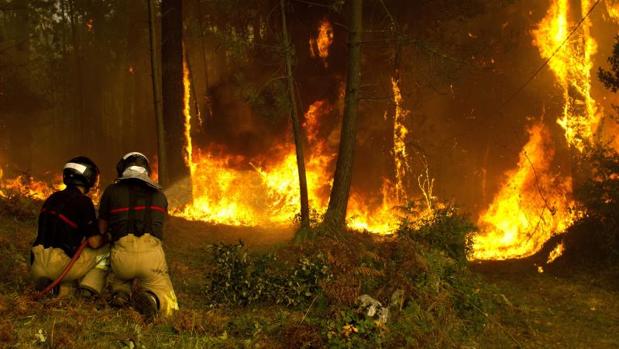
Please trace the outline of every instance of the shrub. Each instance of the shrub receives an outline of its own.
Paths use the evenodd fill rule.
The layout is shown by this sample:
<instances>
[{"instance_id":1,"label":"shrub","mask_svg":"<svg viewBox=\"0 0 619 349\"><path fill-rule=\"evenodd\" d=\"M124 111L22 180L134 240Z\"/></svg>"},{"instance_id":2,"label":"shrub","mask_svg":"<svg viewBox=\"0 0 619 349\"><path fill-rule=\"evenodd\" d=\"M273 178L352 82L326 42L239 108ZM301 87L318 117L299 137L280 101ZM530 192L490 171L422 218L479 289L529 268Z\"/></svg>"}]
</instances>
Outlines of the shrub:
<instances>
[{"instance_id":1,"label":"shrub","mask_svg":"<svg viewBox=\"0 0 619 349\"><path fill-rule=\"evenodd\" d=\"M587 248L590 254L598 259L603 258L611 261L619 259L619 155L615 150L604 147L598 147L588 150L580 160L578 165L586 174L583 180L575 185L574 195L586 213L571 229L577 235L583 235L575 238L584 240L582 246Z\"/></svg>"},{"instance_id":2,"label":"shrub","mask_svg":"<svg viewBox=\"0 0 619 349\"><path fill-rule=\"evenodd\" d=\"M4 195L0 195L0 215L10 217L14 217L20 220L32 220L36 218L41 206L41 202L33 200L20 194L19 192L8 189L1 189Z\"/></svg>"},{"instance_id":3,"label":"shrub","mask_svg":"<svg viewBox=\"0 0 619 349\"><path fill-rule=\"evenodd\" d=\"M275 254L249 255L242 241L235 245L217 244L210 247L213 259L213 267L208 276L209 281L206 288L209 306L214 306L220 304L248 305L258 303L271 303L294 307L304 304L316 297L320 291L319 283L330 276L329 269L325 257L321 254L312 257L300 256L296 263L291 264L280 262Z\"/></svg>"},{"instance_id":4,"label":"shrub","mask_svg":"<svg viewBox=\"0 0 619 349\"><path fill-rule=\"evenodd\" d=\"M346 309L338 313L334 319L330 319L324 320L322 325L323 335L326 339L327 347L332 348L380 348L382 343L383 333L384 328L380 328L374 320L365 316L364 314L354 310Z\"/></svg>"},{"instance_id":5,"label":"shrub","mask_svg":"<svg viewBox=\"0 0 619 349\"><path fill-rule=\"evenodd\" d=\"M446 252L449 256L462 263L466 263L466 256L471 252L472 244L471 233L478 229L466 217L459 215L453 207L437 209L431 217L424 218L420 221L412 221L404 220L397 233L400 238L408 238L428 245L432 248L435 248Z\"/></svg>"}]
</instances>

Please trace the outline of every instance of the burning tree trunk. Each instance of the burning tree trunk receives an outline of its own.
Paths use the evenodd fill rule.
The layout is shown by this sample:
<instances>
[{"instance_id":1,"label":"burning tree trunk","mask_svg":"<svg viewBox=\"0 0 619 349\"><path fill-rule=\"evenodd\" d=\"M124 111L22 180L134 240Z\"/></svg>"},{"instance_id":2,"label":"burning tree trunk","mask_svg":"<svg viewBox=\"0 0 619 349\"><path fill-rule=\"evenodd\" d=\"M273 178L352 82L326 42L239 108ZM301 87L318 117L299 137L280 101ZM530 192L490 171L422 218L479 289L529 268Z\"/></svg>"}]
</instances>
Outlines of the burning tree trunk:
<instances>
[{"instance_id":1,"label":"burning tree trunk","mask_svg":"<svg viewBox=\"0 0 619 349\"><path fill-rule=\"evenodd\" d=\"M343 123L341 131L338 157L335 171L334 180L327 211L324 218L323 227L328 232L336 232L344 226L352 176L352 170L357 127L358 101L361 76L361 52L362 18L362 0L352 0L350 4L349 35L349 54L345 100Z\"/></svg>"},{"instance_id":2,"label":"burning tree trunk","mask_svg":"<svg viewBox=\"0 0 619 349\"><path fill-rule=\"evenodd\" d=\"M301 229L309 228L309 212L308 193L304 158L303 151L303 145L300 125L295 95L293 72L292 71L292 55L290 43L288 37L286 18L285 4L285 0L280 0L282 20L282 27L284 44L286 56L286 63L288 87L291 111L290 115L292 120L293 134L295 143L297 164L299 179L301 214Z\"/></svg>"},{"instance_id":3,"label":"burning tree trunk","mask_svg":"<svg viewBox=\"0 0 619 349\"><path fill-rule=\"evenodd\" d=\"M162 23L161 34L162 66L163 125L166 153L166 169L164 185L172 183L190 175L189 169L183 158L184 147L183 96L184 92L183 83L182 10L182 0L163 0L161 5Z\"/></svg>"},{"instance_id":4,"label":"burning tree trunk","mask_svg":"<svg viewBox=\"0 0 619 349\"><path fill-rule=\"evenodd\" d=\"M156 20L155 7L154 0L147 0L148 4L149 18L150 55L151 57L151 68L154 108L156 117L157 133L158 155L158 181L163 185L167 185L167 159L164 121L161 104L161 90L159 80L159 61L157 60L156 49L156 34L155 36Z\"/></svg>"}]
</instances>

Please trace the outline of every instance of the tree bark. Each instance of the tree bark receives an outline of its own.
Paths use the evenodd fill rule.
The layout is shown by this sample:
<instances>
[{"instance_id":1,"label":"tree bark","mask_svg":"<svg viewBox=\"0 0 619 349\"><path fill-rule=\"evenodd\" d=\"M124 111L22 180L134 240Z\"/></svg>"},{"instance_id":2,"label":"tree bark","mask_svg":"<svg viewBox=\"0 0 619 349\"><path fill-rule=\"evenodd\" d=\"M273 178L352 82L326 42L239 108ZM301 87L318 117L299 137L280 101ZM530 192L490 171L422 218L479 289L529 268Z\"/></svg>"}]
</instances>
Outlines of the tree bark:
<instances>
[{"instance_id":1,"label":"tree bark","mask_svg":"<svg viewBox=\"0 0 619 349\"><path fill-rule=\"evenodd\" d=\"M162 53L162 85L163 107L163 121L165 132L165 138L167 161L166 183L170 184L190 176L190 171L184 160L183 152L185 145L183 107L183 54L182 0L163 0L161 9L162 19L162 42L161 47Z\"/></svg>"},{"instance_id":2,"label":"tree bark","mask_svg":"<svg viewBox=\"0 0 619 349\"><path fill-rule=\"evenodd\" d=\"M324 230L329 233L337 233L344 227L352 177L353 162L357 128L358 101L361 77L361 47L362 25L362 0L350 0L349 35L348 41L349 51L343 124L341 129L339 149L333 185L331 192L328 208L322 225Z\"/></svg>"},{"instance_id":3,"label":"tree bark","mask_svg":"<svg viewBox=\"0 0 619 349\"><path fill-rule=\"evenodd\" d=\"M309 213L308 192L304 159L303 148L303 143L297 105L295 96L294 79L292 69L292 48L288 36L286 19L285 0L280 0L283 38L285 50L287 77L289 97L291 110L290 114L292 122L293 135L295 144L297 164L299 180L300 194L300 218L301 228L309 228Z\"/></svg>"},{"instance_id":4,"label":"tree bark","mask_svg":"<svg viewBox=\"0 0 619 349\"><path fill-rule=\"evenodd\" d=\"M197 16L198 24L200 32L201 53L202 61L204 72L204 87L204 96L202 100L204 108L202 108L203 112L202 117L206 120L212 113L210 105L211 104L209 94L209 84L208 63L206 47L205 42L206 39L204 34L205 30L203 25L202 6L201 1L196 0ZM196 102L198 99L196 95Z\"/></svg>"},{"instance_id":5,"label":"tree bark","mask_svg":"<svg viewBox=\"0 0 619 349\"><path fill-rule=\"evenodd\" d=\"M28 68L28 63L31 59L30 52L31 19L29 15L29 1L23 1L24 8L15 12L15 17L11 16L12 20L9 25L14 25L15 29L15 34L20 40L10 51L9 57L13 56L13 64L18 67L23 66L10 73L15 75L17 79L24 81L23 85L24 87L23 96L33 95L33 91L27 86L32 83L30 71ZM9 119L11 129L21 131L17 132L9 132L8 136L10 144L8 155L11 163L17 165L20 170L32 175L33 169L32 153L34 144L33 139L35 130L30 127L20 127L23 117L22 112L16 111L15 115ZM30 119L36 115L29 115Z\"/></svg>"},{"instance_id":6,"label":"tree bark","mask_svg":"<svg viewBox=\"0 0 619 349\"><path fill-rule=\"evenodd\" d=\"M168 185L167 176L167 160L166 143L164 121L161 103L161 90L159 80L159 63L156 52L156 16L154 0L147 0L148 4L149 20L149 30L150 48L151 68L152 82L154 109L156 118L158 161L158 182L163 186Z\"/></svg>"},{"instance_id":7,"label":"tree bark","mask_svg":"<svg viewBox=\"0 0 619 349\"><path fill-rule=\"evenodd\" d=\"M81 45L78 37L77 16L75 13L75 5L69 1L65 1L64 3L68 11L68 17L71 30L71 37L73 49L73 56L75 67L76 94L77 98L75 118L75 125L77 129L77 137L75 146L80 146L87 143L83 141L87 140L86 136L85 107L84 103L83 74L81 51Z\"/></svg>"}]
</instances>

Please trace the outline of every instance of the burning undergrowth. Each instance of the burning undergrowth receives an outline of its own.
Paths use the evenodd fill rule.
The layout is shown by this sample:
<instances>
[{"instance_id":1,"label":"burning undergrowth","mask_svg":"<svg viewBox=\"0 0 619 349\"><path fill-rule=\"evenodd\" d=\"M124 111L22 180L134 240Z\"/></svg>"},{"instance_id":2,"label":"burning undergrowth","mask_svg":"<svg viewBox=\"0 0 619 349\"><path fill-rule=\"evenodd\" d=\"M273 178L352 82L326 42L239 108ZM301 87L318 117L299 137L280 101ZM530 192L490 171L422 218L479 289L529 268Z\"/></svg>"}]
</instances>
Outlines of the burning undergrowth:
<instances>
[{"instance_id":1,"label":"burning undergrowth","mask_svg":"<svg viewBox=\"0 0 619 349\"><path fill-rule=\"evenodd\" d=\"M545 242L554 235L564 232L574 220L574 203L572 199L572 183L570 177L565 177L558 173L553 174L551 166L554 155L554 150L548 131L541 125L535 125L529 131L530 139L521 152L517 168L506 173L506 181L490 206L479 218L478 223L483 234L475 236L473 258L485 260L520 258L529 256L539 251Z\"/></svg>"}]
</instances>

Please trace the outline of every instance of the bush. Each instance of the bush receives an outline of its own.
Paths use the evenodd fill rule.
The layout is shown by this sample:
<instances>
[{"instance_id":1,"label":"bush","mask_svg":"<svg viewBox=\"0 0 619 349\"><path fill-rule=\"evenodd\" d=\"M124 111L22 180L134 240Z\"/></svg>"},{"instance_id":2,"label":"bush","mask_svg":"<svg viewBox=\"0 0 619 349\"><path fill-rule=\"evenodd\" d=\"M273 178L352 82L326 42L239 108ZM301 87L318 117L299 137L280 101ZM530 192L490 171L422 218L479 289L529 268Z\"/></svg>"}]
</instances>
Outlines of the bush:
<instances>
[{"instance_id":1,"label":"bush","mask_svg":"<svg viewBox=\"0 0 619 349\"><path fill-rule=\"evenodd\" d=\"M0 195L0 215L4 216L13 217L20 220L32 220L36 218L42 204L41 202L31 199L20 194L19 192L8 189L1 189L4 195Z\"/></svg>"},{"instance_id":2,"label":"bush","mask_svg":"<svg viewBox=\"0 0 619 349\"><path fill-rule=\"evenodd\" d=\"M281 263L274 253L253 256L248 253L243 242L234 245L219 244L211 246L213 261L213 267L208 276L209 281L206 288L206 293L210 307L220 304L248 305L259 303L268 303L279 304L293 307L306 304L319 294L320 290L319 282L330 277L329 269L325 258L321 253L313 257L302 256L293 264Z\"/></svg>"},{"instance_id":3,"label":"bush","mask_svg":"<svg viewBox=\"0 0 619 349\"><path fill-rule=\"evenodd\" d=\"M429 218L414 222L403 222L397 236L387 237L353 232L330 236L320 236L305 241L299 245L290 245L270 253L258 255L249 254L243 244L210 246L213 260L206 291L209 305L231 304L244 306L258 304L270 305L279 304L296 309L296 316L304 320L294 322L295 326L284 326L282 332L299 334L300 338L294 347L323 346L334 348L445 347L466 342L480 333L486 323L488 305L483 294L483 284L469 271L465 256L470 246L469 235L476 227L452 209L441 209ZM390 310L386 322L379 322L359 308L358 300L364 294L376 300ZM239 321L227 330L246 337L261 331L263 326L253 321Z\"/></svg>"},{"instance_id":4,"label":"bush","mask_svg":"<svg viewBox=\"0 0 619 349\"><path fill-rule=\"evenodd\" d=\"M592 256L610 261L618 260L619 256L619 155L615 150L604 147L597 147L587 151L580 160L578 165L586 174L581 182L575 185L574 195L584 210L585 214L570 230L581 237L574 237L575 241L582 238L584 247L589 251L583 251L579 244L580 253L588 252Z\"/></svg>"},{"instance_id":5,"label":"bush","mask_svg":"<svg viewBox=\"0 0 619 349\"><path fill-rule=\"evenodd\" d=\"M409 238L415 241L426 244L431 247L444 251L451 257L461 263L467 263L466 256L472 251L472 244L471 233L477 230L476 226L465 217L458 214L454 208L449 207L436 210L433 215L420 221L403 221L397 233L400 238Z\"/></svg>"},{"instance_id":6,"label":"bush","mask_svg":"<svg viewBox=\"0 0 619 349\"><path fill-rule=\"evenodd\" d=\"M381 348L384 328L380 328L374 320L357 311L346 309L338 313L334 319L327 319L322 323L323 337L326 338L327 347L332 348Z\"/></svg>"}]
</instances>

